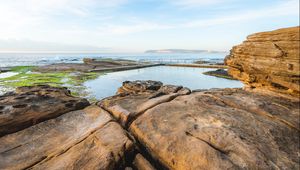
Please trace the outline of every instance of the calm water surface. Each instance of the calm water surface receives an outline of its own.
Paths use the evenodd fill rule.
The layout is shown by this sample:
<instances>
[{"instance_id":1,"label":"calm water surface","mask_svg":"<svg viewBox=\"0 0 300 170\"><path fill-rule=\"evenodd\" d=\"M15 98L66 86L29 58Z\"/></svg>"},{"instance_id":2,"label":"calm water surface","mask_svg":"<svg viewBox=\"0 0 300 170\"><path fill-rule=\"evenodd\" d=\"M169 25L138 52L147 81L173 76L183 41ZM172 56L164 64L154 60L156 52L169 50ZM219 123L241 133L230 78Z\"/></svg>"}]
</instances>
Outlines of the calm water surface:
<instances>
[{"instance_id":1,"label":"calm water surface","mask_svg":"<svg viewBox=\"0 0 300 170\"><path fill-rule=\"evenodd\" d=\"M97 79L85 82L84 86L88 87L92 94L94 94L97 99L101 99L105 97L114 95L123 82L127 80L133 81L134 80L154 80L163 82L164 84L181 85L189 88L192 90L199 89L222 88L226 88L243 87L242 83L238 81L219 78L202 74L203 72L210 71L216 69L201 68L181 67L161 66L156 67L152 67L126 71L114 72L98 77Z\"/></svg>"}]
</instances>

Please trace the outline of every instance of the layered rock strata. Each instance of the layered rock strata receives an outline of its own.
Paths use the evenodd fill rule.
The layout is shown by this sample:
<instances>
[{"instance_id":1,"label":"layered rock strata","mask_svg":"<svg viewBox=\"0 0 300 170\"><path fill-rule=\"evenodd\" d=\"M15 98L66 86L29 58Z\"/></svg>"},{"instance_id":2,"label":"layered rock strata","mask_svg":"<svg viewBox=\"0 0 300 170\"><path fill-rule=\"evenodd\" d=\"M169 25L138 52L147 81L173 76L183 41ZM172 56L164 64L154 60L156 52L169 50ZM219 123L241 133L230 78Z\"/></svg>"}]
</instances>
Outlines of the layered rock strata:
<instances>
[{"instance_id":1,"label":"layered rock strata","mask_svg":"<svg viewBox=\"0 0 300 170\"><path fill-rule=\"evenodd\" d=\"M16 92L7 94L3 96L0 96L0 136L18 131L48 119L54 118L71 111L76 110L82 109L89 105L89 102L85 99L80 98L72 96L69 91L65 88L55 88L48 86L36 86L34 87L21 87L16 89Z\"/></svg>"},{"instance_id":2,"label":"layered rock strata","mask_svg":"<svg viewBox=\"0 0 300 170\"><path fill-rule=\"evenodd\" d=\"M225 63L229 66L229 74L245 83L247 87L265 90L265 89L277 92L290 94L299 97L300 85L300 69L299 65L300 57L300 40L299 33L300 27L293 27L291 28L286 28L268 32L258 33L248 36L246 41L239 45L232 48L230 55L225 59Z\"/></svg>"},{"instance_id":3,"label":"layered rock strata","mask_svg":"<svg viewBox=\"0 0 300 170\"><path fill-rule=\"evenodd\" d=\"M74 169L117 169L125 165L127 154L133 152L134 147L133 142L129 139L126 131L117 123L113 119L106 111L95 105L91 105L83 109L69 112L55 118L40 122L17 132L0 137L0 169ZM24 116L31 116L29 112L24 112ZM12 114L11 112L6 114Z\"/></svg>"}]
</instances>

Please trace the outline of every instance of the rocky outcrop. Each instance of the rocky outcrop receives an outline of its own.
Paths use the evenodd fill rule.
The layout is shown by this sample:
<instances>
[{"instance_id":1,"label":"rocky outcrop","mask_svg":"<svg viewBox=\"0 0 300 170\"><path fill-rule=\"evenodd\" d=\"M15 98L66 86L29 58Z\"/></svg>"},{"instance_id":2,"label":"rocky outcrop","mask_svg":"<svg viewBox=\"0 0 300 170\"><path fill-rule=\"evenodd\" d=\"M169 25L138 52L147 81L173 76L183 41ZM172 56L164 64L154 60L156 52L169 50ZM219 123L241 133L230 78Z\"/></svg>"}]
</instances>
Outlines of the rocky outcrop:
<instances>
[{"instance_id":1,"label":"rocky outcrop","mask_svg":"<svg viewBox=\"0 0 300 170\"><path fill-rule=\"evenodd\" d=\"M12 134L7 135L0 138L0 169L86 169L116 169L125 163L126 154L129 154L133 149L133 142L127 137L127 133L122 129L120 125L113 121L112 117L104 110L96 106L90 106L82 110L73 111L62 115L56 118L45 121Z\"/></svg>"},{"instance_id":2,"label":"rocky outcrop","mask_svg":"<svg viewBox=\"0 0 300 170\"><path fill-rule=\"evenodd\" d=\"M300 131L300 102L299 98L277 93L261 93L240 89L221 89L199 90L193 91L183 86L165 85L159 81L126 81L118 90L115 96L108 97L92 105L83 99L73 97L67 89L44 86L24 87L18 88L16 92L0 96L0 124L2 136L0 136L0 169L128 169L147 170L164 169L185 170L200 169L210 170L223 169L299 169L300 161L299 151ZM254 67L254 59L261 63L268 57L260 57L257 53L265 53L269 55L276 61L274 65L287 61L292 62L293 50L289 51L286 58L278 57L274 59L275 51L267 53L259 46L270 41L278 41L279 46L284 40L289 44L294 33L293 28L273 33L262 33L249 38L249 43L256 47L247 53L252 57L239 60L235 57L247 56L243 49L239 55L235 48L244 48L243 45L235 47L227 62L230 66L232 74L245 82L253 88L264 88L294 95L298 92L290 86L280 85L291 90L279 90L277 86L271 86L275 82L274 76L279 74L282 81L294 82L282 75L289 77L293 71L280 72L279 68L268 72L259 65ZM246 78L254 73L255 81L249 82ZM272 78L270 82L262 78L265 73ZM253 70L247 66L246 61L253 65ZM283 49L290 49L290 46ZM283 31L285 36L281 35Z\"/></svg>"},{"instance_id":3,"label":"rocky outcrop","mask_svg":"<svg viewBox=\"0 0 300 170\"><path fill-rule=\"evenodd\" d=\"M150 67L160 65L160 64L141 63L139 62L128 60L123 60L119 59L113 60L104 60L106 59L100 60L88 58L84 58L86 59L83 59L83 63L57 63L38 67L34 69L35 71L40 72L66 72L64 71L72 72L76 71L77 72L91 72L112 71L117 71L135 69L139 68Z\"/></svg>"},{"instance_id":4,"label":"rocky outcrop","mask_svg":"<svg viewBox=\"0 0 300 170\"><path fill-rule=\"evenodd\" d=\"M299 158L298 154L299 148L299 100L295 100L267 95L253 93L239 89L227 89L205 90L197 92L181 94L169 99L170 95L177 94L182 89L175 86L164 86L160 82L146 81L137 81L133 82L125 82L121 88L118 95L105 99L98 104L109 111L136 139L144 151L151 155L151 159L145 161L143 157L135 162L143 162L155 164L159 161L159 167L163 167L169 169L260 169L299 169ZM169 93L162 93L158 95L162 89L168 89ZM149 102L155 100L161 102ZM174 92L170 89L176 89ZM150 105L146 103L154 103ZM169 100L162 100L165 98Z\"/></svg>"},{"instance_id":5,"label":"rocky outcrop","mask_svg":"<svg viewBox=\"0 0 300 170\"><path fill-rule=\"evenodd\" d=\"M202 90L191 92L188 88L171 85L164 85L160 82L150 81L127 81L119 88L118 93L86 108L68 112L49 119L43 120L10 134L0 137L0 169L129 169L134 168L140 170L175 169L299 169L299 138L300 134L299 119L299 100L249 92L241 89L222 89ZM2 98L8 99L17 94L25 93L32 97L41 95L51 87L43 87L21 88L15 93L8 94ZM12 100L12 105L16 104L18 100ZM27 94L38 89L40 91ZM45 106L50 104L45 101ZM53 87L54 91L59 89Z\"/></svg>"},{"instance_id":6,"label":"rocky outcrop","mask_svg":"<svg viewBox=\"0 0 300 170\"><path fill-rule=\"evenodd\" d=\"M69 91L65 88L58 88L47 86L35 86L33 87L21 87L16 89L16 92L7 94L3 96L0 96L0 137L6 134L12 133L23 129L43 121L60 116L61 115L70 111L82 109L89 105L89 102L85 99L80 98L72 96Z\"/></svg>"},{"instance_id":7,"label":"rocky outcrop","mask_svg":"<svg viewBox=\"0 0 300 170\"><path fill-rule=\"evenodd\" d=\"M123 85L118 91L118 95L106 98L98 103L98 105L109 111L119 122L122 126L126 127L138 116L147 110L161 103L168 102L181 95L189 94L190 90L181 86L164 85L160 82L150 81L135 81L131 82L127 81L123 83Z\"/></svg>"},{"instance_id":8,"label":"rocky outcrop","mask_svg":"<svg viewBox=\"0 0 300 170\"><path fill-rule=\"evenodd\" d=\"M258 33L248 36L246 41L239 45L232 48L230 55L225 59L225 63L229 66L229 74L245 83L248 87L258 89L275 91L275 92L291 94L295 96L299 96L300 86L299 88L300 80L299 64L300 56L300 42L299 31L300 27L291 27L293 28L288 28L267 32Z\"/></svg>"}]
</instances>

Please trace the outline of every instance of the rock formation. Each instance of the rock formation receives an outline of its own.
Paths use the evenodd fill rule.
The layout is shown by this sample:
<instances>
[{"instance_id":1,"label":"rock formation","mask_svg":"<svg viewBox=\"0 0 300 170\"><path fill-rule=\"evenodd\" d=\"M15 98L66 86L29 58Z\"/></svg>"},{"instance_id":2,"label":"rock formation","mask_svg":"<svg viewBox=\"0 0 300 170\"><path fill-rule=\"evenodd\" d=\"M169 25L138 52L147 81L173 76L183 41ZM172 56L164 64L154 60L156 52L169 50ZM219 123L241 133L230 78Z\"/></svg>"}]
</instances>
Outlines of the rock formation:
<instances>
[{"instance_id":1,"label":"rock formation","mask_svg":"<svg viewBox=\"0 0 300 170\"><path fill-rule=\"evenodd\" d=\"M165 169L184 170L203 169L207 170L224 169L299 169L300 107L299 98L247 90L239 89L221 89L199 90L193 91L183 86L165 85L159 81L127 81L117 90L117 94L91 105L84 99L73 97L67 89L44 86L24 87L18 88L16 92L0 96L0 169L128 169L146 170ZM267 57L260 57L256 52L267 53L264 48L266 41L278 41L281 49L282 41L289 41L294 34L293 28L273 33L264 33L252 35L245 44L254 43L255 49L248 52L236 53L236 48L243 49L243 45L234 48L227 62L231 69L232 74L254 88L266 87L276 92L287 93L295 95L298 91L283 83L279 85L293 90L286 91L270 85L279 82L274 77L278 76L282 82L294 83L286 77L292 76L292 70L281 72L278 68L268 72L260 65L254 66L254 59L261 63ZM298 45L293 51L289 45L289 52L285 61L282 57L274 58L275 65L284 62L292 63L290 57L294 50L299 50ZM247 53L251 53L251 57L238 59ZM248 78L253 74L256 80L249 82ZM263 75L268 75L272 81L263 79ZM268 57L275 55L272 47ZM294 63L293 68L299 68L299 64ZM253 71L249 66L255 67Z\"/></svg>"},{"instance_id":2,"label":"rock formation","mask_svg":"<svg viewBox=\"0 0 300 170\"><path fill-rule=\"evenodd\" d=\"M293 28L288 28L276 30L275 31L258 33L248 36L247 40L232 49L230 55L225 59L225 63L229 66L229 74L245 83L247 87L261 89L271 90L277 92L295 95L299 97L300 71L299 65L300 57L300 36L299 38L300 27L291 27Z\"/></svg>"},{"instance_id":3,"label":"rock formation","mask_svg":"<svg viewBox=\"0 0 300 170\"><path fill-rule=\"evenodd\" d=\"M65 88L55 88L48 86L37 86L33 87L23 87L17 88L15 93L10 93L0 97L0 137L6 134L15 132L21 130L38 123L49 119L57 117L63 114L71 111L76 110L82 109L89 105L89 102L85 99L83 99L71 96L70 92Z\"/></svg>"},{"instance_id":4,"label":"rock formation","mask_svg":"<svg viewBox=\"0 0 300 170\"><path fill-rule=\"evenodd\" d=\"M64 96L69 94L65 89L45 87L20 88L16 93L8 94L1 98L5 101L9 101L12 106L18 104L19 100L26 101L26 99L16 98L23 94L24 97L29 97L27 101L33 102L30 104L39 104L35 107L30 105L21 112L15 109L1 114L0 120L4 123L5 117L1 115L11 116L16 119L16 128L25 123L17 116L20 115L23 119L28 120L37 118L38 121L27 126L14 133L8 134L0 138L0 169L96 169L117 169L125 164L126 154L130 154L133 150L133 143L128 137L127 132L122 129L120 125L113 120L109 113L95 105L89 106L81 110L84 104L74 107L80 100L71 96ZM15 126L12 123L1 126L7 129ZM61 99L56 98L60 94ZM45 100L40 96L45 96Z\"/></svg>"},{"instance_id":5,"label":"rock formation","mask_svg":"<svg viewBox=\"0 0 300 170\"><path fill-rule=\"evenodd\" d=\"M290 99L248 92L240 89L224 89L204 91L189 93L179 93L185 88L173 86L165 86L158 82L149 81L145 82L138 81L136 82L125 82L121 88L122 92L115 96L107 98L100 102L99 105L110 112L135 138L142 147L151 157L152 162L158 161L160 166L169 169L257 169L258 167L264 169L295 169L299 168L299 160L297 155L299 148L299 101ZM159 93L163 90L168 89L169 93ZM174 92L170 89L176 89Z\"/></svg>"},{"instance_id":6,"label":"rock formation","mask_svg":"<svg viewBox=\"0 0 300 170\"><path fill-rule=\"evenodd\" d=\"M35 68L35 71L42 72L63 72L68 71L68 72L72 71L83 72L89 72L110 71L114 71L127 70L141 68L155 66L160 65L158 64L143 63L129 60L123 60L119 59L113 60L104 60L106 59L100 60L88 58L84 58L82 63L58 63L42 66Z\"/></svg>"}]
</instances>

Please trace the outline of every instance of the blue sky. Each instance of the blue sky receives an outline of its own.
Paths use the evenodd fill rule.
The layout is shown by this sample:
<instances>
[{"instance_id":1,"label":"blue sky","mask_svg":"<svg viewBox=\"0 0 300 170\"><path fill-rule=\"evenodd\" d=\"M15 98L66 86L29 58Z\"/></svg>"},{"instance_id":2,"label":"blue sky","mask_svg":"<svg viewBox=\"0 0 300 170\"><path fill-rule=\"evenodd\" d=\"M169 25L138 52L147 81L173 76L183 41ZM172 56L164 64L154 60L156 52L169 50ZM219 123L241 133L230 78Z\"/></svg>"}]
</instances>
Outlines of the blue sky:
<instances>
[{"instance_id":1,"label":"blue sky","mask_svg":"<svg viewBox=\"0 0 300 170\"><path fill-rule=\"evenodd\" d=\"M219 50L226 51L230 50L233 45L237 45L245 39L247 35L252 33L299 25L299 0L0 0L0 51L4 52L11 51L86 51L109 52L141 52L151 49L165 49L169 48Z\"/></svg>"}]
</instances>

